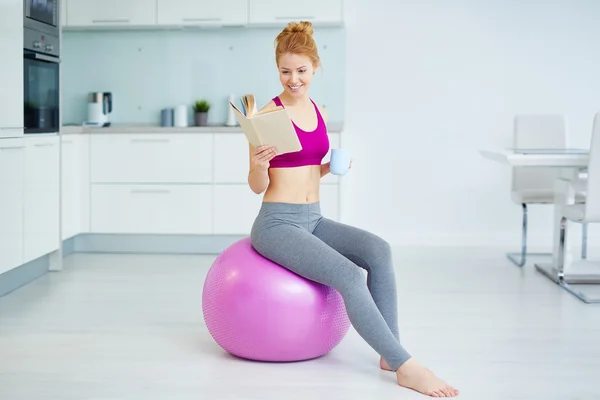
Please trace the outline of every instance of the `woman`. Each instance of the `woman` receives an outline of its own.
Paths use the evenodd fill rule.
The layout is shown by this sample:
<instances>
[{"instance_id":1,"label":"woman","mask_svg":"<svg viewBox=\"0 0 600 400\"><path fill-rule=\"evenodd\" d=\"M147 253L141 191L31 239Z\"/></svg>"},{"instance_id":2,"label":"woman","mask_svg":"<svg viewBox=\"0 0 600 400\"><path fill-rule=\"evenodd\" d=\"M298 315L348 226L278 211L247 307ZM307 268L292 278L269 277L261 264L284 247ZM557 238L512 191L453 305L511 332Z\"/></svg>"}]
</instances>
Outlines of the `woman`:
<instances>
[{"instance_id":1,"label":"woman","mask_svg":"<svg viewBox=\"0 0 600 400\"><path fill-rule=\"evenodd\" d=\"M433 397L453 397L459 393L413 359L400 343L397 316L397 298L390 246L387 242L369 232L333 221L321 215L319 203L319 180L330 171L330 165L321 163L329 148L326 125L327 113L310 99L308 92L313 75L320 62L310 21L290 24L276 37L276 61L284 91L264 107L283 106L289 113L303 148L300 152L278 155L270 146L250 147L249 187L257 194L265 192L261 208L252 228L251 237L253 246L261 255L306 278L335 288L343 297L348 315L354 328L381 356L380 367L386 370L395 371L398 384ZM361 268L367 271L366 286Z\"/></svg>"}]
</instances>

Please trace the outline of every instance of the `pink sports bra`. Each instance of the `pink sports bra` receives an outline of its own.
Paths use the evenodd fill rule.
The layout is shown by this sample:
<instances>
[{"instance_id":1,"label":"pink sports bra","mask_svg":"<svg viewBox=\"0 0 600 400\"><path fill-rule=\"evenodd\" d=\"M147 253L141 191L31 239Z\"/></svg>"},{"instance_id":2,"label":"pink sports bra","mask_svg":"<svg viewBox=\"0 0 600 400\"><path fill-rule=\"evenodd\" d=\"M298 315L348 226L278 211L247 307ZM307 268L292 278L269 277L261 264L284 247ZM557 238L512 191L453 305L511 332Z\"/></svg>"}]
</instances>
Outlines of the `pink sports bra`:
<instances>
[{"instance_id":1,"label":"pink sports bra","mask_svg":"<svg viewBox=\"0 0 600 400\"><path fill-rule=\"evenodd\" d=\"M274 157L270 162L270 168L282 168L303 166L310 165L321 165L323 157L327 154L330 145L326 125L316 104L311 99L317 115L318 123L316 129L311 132L305 131L300 128L294 123L293 124L302 147L302 150L296 152L283 154ZM284 107L278 96L272 99L276 105Z\"/></svg>"}]
</instances>

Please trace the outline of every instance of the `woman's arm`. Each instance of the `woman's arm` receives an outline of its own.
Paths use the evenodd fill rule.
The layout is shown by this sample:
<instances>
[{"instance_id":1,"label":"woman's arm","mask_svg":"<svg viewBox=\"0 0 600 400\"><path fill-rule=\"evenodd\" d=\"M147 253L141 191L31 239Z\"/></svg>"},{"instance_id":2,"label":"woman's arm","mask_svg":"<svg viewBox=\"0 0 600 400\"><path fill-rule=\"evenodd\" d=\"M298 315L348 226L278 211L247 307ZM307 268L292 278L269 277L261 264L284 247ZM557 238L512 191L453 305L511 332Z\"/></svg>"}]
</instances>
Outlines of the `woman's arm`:
<instances>
[{"instance_id":1,"label":"woman's arm","mask_svg":"<svg viewBox=\"0 0 600 400\"><path fill-rule=\"evenodd\" d=\"M249 143L249 164L248 183L252 191L259 194L265 191L269 183L269 178L268 174L269 162L276 154L274 148L267 146L260 146L256 148Z\"/></svg>"},{"instance_id":2,"label":"woman's arm","mask_svg":"<svg viewBox=\"0 0 600 400\"><path fill-rule=\"evenodd\" d=\"M321 164L320 173L321 178L330 173L330 162L328 162L324 164Z\"/></svg>"}]
</instances>

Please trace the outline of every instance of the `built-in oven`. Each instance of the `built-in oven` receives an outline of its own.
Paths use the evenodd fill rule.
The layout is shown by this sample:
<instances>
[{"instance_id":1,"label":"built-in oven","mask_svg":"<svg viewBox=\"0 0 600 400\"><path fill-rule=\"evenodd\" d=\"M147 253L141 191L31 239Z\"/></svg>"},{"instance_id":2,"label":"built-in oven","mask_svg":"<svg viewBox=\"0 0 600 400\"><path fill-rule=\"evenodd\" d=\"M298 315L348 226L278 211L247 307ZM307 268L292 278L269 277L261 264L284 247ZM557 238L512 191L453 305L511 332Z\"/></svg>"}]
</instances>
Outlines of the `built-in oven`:
<instances>
[{"instance_id":1,"label":"built-in oven","mask_svg":"<svg viewBox=\"0 0 600 400\"><path fill-rule=\"evenodd\" d=\"M59 133L60 89L60 46L59 37L47 34L36 30L24 28L24 37L24 121L24 134L47 133Z\"/></svg>"},{"instance_id":2,"label":"built-in oven","mask_svg":"<svg viewBox=\"0 0 600 400\"><path fill-rule=\"evenodd\" d=\"M24 6L24 28L28 28L54 36L58 37L60 29L60 0L23 0Z\"/></svg>"}]
</instances>

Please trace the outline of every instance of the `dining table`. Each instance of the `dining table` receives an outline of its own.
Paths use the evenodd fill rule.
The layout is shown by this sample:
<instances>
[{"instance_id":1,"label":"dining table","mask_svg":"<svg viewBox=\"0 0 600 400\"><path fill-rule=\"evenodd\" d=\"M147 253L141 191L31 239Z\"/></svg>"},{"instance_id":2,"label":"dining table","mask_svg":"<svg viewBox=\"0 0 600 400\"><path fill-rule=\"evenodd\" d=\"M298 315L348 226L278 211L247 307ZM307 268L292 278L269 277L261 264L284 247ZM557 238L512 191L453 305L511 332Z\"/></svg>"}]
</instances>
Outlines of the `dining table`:
<instances>
[{"instance_id":1,"label":"dining table","mask_svg":"<svg viewBox=\"0 0 600 400\"><path fill-rule=\"evenodd\" d=\"M573 252L573 244L572 237L569 233L574 222L566 221L564 229L564 237L561 237L561 227L563 214L562 210L565 205L574 204L576 193L581 193L585 195L589 157L589 149L574 148L542 149L506 148L502 149L482 149L478 152L486 159L511 167L546 167L559 169L554 187L555 195L553 221L553 248L550 262L539 262L534 264L536 270L555 283L560 285L581 300L587 303L600 303L600 299L594 299L573 285L600 284L600 262L581 258L575 259ZM561 240L564 241L564 250L560 252Z\"/></svg>"}]
</instances>

